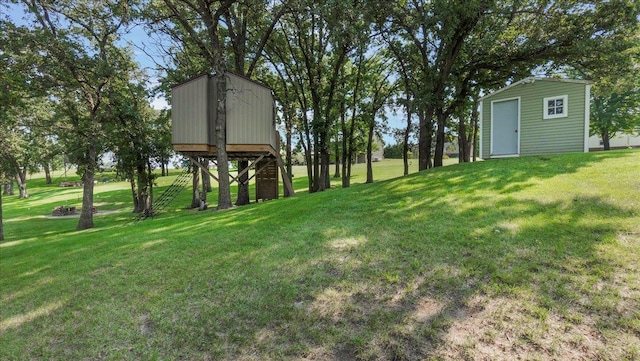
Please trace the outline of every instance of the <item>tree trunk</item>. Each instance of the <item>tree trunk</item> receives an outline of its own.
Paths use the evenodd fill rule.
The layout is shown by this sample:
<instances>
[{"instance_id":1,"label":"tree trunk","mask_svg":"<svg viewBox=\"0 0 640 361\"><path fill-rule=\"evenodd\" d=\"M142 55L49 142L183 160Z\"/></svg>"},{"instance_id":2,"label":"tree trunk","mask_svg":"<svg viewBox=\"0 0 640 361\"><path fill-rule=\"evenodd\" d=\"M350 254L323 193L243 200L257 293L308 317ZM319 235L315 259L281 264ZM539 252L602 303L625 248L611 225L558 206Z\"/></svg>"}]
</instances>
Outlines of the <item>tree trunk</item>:
<instances>
[{"instance_id":1,"label":"tree trunk","mask_svg":"<svg viewBox=\"0 0 640 361\"><path fill-rule=\"evenodd\" d=\"M168 169L168 165L165 159L162 159L160 163L161 163L161 176L168 176L169 174Z\"/></svg>"},{"instance_id":2,"label":"tree trunk","mask_svg":"<svg viewBox=\"0 0 640 361\"><path fill-rule=\"evenodd\" d=\"M354 100L351 121L350 125L346 159L345 159L347 167L345 174L343 176L346 181L346 187L350 187L350 182L352 165L352 161L354 154L355 144L354 133L355 135L356 123L357 107ZM342 187L345 187L344 183Z\"/></svg>"},{"instance_id":3,"label":"tree trunk","mask_svg":"<svg viewBox=\"0 0 640 361\"><path fill-rule=\"evenodd\" d=\"M149 183L153 183L149 181L150 174L146 173L145 165L139 164L137 168L136 176L137 180L137 193L136 191L137 198L135 202L136 207L134 212L137 213L143 212L148 209L148 198L149 196L148 191Z\"/></svg>"},{"instance_id":4,"label":"tree trunk","mask_svg":"<svg viewBox=\"0 0 640 361\"><path fill-rule=\"evenodd\" d=\"M3 225L2 207L2 196L0 193L0 242L4 240Z\"/></svg>"},{"instance_id":5,"label":"tree trunk","mask_svg":"<svg viewBox=\"0 0 640 361\"><path fill-rule=\"evenodd\" d=\"M343 150L342 161L343 165L342 174L342 187L345 188L350 187L350 170L352 154L353 144L353 126L352 125L349 130L346 129L346 124L344 124L343 129ZM353 125L354 121L352 117L350 124Z\"/></svg>"},{"instance_id":6,"label":"tree trunk","mask_svg":"<svg viewBox=\"0 0 640 361\"><path fill-rule=\"evenodd\" d=\"M227 94L225 73L222 69L217 69L216 79L218 102L217 110L216 133L216 140L218 180L218 210L227 209L232 207L229 176L228 161L228 157L226 149L226 100Z\"/></svg>"},{"instance_id":7,"label":"tree trunk","mask_svg":"<svg viewBox=\"0 0 640 361\"><path fill-rule=\"evenodd\" d=\"M342 141L341 139L342 147L342 154L341 158L342 174L341 173L342 187L344 188L349 187L347 175L347 162L349 161L348 154L348 139L350 136L350 132L347 132L346 126L346 122L345 105L343 101L342 103L341 121Z\"/></svg>"},{"instance_id":8,"label":"tree trunk","mask_svg":"<svg viewBox=\"0 0 640 361\"><path fill-rule=\"evenodd\" d=\"M340 150L339 141L337 138L335 141L335 165L334 178L341 178L340 167Z\"/></svg>"},{"instance_id":9,"label":"tree trunk","mask_svg":"<svg viewBox=\"0 0 640 361\"><path fill-rule=\"evenodd\" d=\"M309 135L305 130L304 137L302 132L300 130L300 139L301 139L299 144L301 144L304 152L308 182L308 191L310 194L313 190L313 171L311 143Z\"/></svg>"},{"instance_id":10,"label":"tree trunk","mask_svg":"<svg viewBox=\"0 0 640 361\"><path fill-rule=\"evenodd\" d=\"M152 167L151 163L148 158L147 161L147 175L146 179L148 179L148 191L146 200L145 205L145 212L149 212L152 211L153 207L153 188Z\"/></svg>"},{"instance_id":11,"label":"tree trunk","mask_svg":"<svg viewBox=\"0 0 640 361\"><path fill-rule=\"evenodd\" d=\"M286 167L287 175L291 183L293 184L292 161L292 123L290 120L286 122L286 138L285 142L286 152ZM284 195L286 197L293 196L289 192L288 188L285 186Z\"/></svg>"},{"instance_id":12,"label":"tree trunk","mask_svg":"<svg viewBox=\"0 0 640 361\"><path fill-rule=\"evenodd\" d=\"M372 147L374 131L375 122L375 118L370 122L368 132L369 130L367 145L367 174L366 183L373 183L372 159Z\"/></svg>"},{"instance_id":13,"label":"tree trunk","mask_svg":"<svg viewBox=\"0 0 640 361\"><path fill-rule=\"evenodd\" d=\"M479 112L478 108L479 104L479 93L477 90L474 94L473 99L474 99L472 111L472 135L471 140L472 144L471 151L471 157L473 162L477 161L476 157L477 151L477 142L479 123Z\"/></svg>"},{"instance_id":14,"label":"tree trunk","mask_svg":"<svg viewBox=\"0 0 640 361\"><path fill-rule=\"evenodd\" d=\"M300 140L299 143L302 147L304 152L307 173L308 185L308 191L309 193L313 192L313 166L312 147L311 136L309 128L308 119L306 115L302 115L301 121L303 124L303 130L305 131L299 130L299 136Z\"/></svg>"},{"instance_id":15,"label":"tree trunk","mask_svg":"<svg viewBox=\"0 0 640 361\"><path fill-rule=\"evenodd\" d=\"M325 148L327 146L323 144L323 150L321 154L321 172L320 176L321 182L318 188L319 191L323 191L330 188L330 154L329 150Z\"/></svg>"},{"instance_id":16,"label":"tree trunk","mask_svg":"<svg viewBox=\"0 0 640 361\"><path fill-rule=\"evenodd\" d=\"M473 101L471 105L471 113L468 125L461 119L459 123L458 139L459 145L459 163L472 161L472 155L475 162L475 138L477 134L477 129L479 116L478 109L478 100L479 96L478 92L474 92L472 96Z\"/></svg>"},{"instance_id":17,"label":"tree trunk","mask_svg":"<svg viewBox=\"0 0 640 361\"><path fill-rule=\"evenodd\" d=\"M235 204L238 206L245 205L250 203L249 188L249 172L245 172L245 173L241 175L238 179L238 191L237 200ZM239 172L249 167L249 160L242 160L238 162L238 172Z\"/></svg>"},{"instance_id":18,"label":"tree trunk","mask_svg":"<svg viewBox=\"0 0 640 361\"><path fill-rule=\"evenodd\" d=\"M139 204L140 212L144 212L148 210L150 208L149 205L150 205L149 186L147 185L143 185L140 190L139 195L140 200L138 204Z\"/></svg>"},{"instance_id":19,"label":"tree trunk","mask_svg":"<svg viewBox=\"0 0 640 361\"><path fill-rule=\"evenodd\" d=\"M341 179L342 183L341 183L343 188L346 188L350 186L348 170L348 165L350 161L349 152L347 148L348 144L346 140L344 138L343 141L343 147L341 161L342 170L341 171Z\"/></svg>"},{"instance_id":20,"label":"tree trunk","mask_svg":"<svg viewBox=\"0 0 640 361\"><path fill-rule=\"evenodd\" d=\"M139 199L136 186L135 177L131 175L127 178L129 178L130 188L131 188L133 205L133 209L132 213L138 213L142 210L139 204Z\"/></svg>"},{"instance_id":21,"label":"tree trunk","mask_svg":"<svg viewBox=\"0 0 640 361\"><path fill-rule=\"evenodd\" d=\"M436 139L436 144L435 149L433 167L439 167L443 166L444 147L446 134L445 130L446 122L447 117L445 113L441 111L437 111L436 118L437 122Z\"/></svg>"},{"instance_id":22,"label":"tree trunk","mask_svg":"<svg viewBox=\"0 0 640 361\"><path fill-rule=\"evenodd\" d=\"M201 173L203 188L203 200L206 200L206 193L211 192L212 190L211 182L211 178L208 173L204 170L203 169ZM206 168L207 168L208 170L210 162L207 158L201 160L201 164Z\"/></svg>"},{"instance_id":23,"label":"tree trunk","mask_svg":"<svg viewBox=\"0 0 640 361\"><path fill-rule=\"evenodd\" d=\"M431 147L430 142L428 139L428 121L425 115L425 110L421 110L419 113L419 137L418 141L419 153L419 170L423 170L428 169L428 163L430 160L430 149Z\"/></svg>"},{"instance_id":24,"label":"tree trunk","mask_svg":"<svg viewBox=\"0 0 640 361\"><path fill-rule=\"evenodd\" d=\"M0 192L0 242L4 240L3 226L2 207L2 196L4 192ZM0 181L4 180L3 179L3 175L1 171L3 162L1 156L0 158ZM6 185L6 183L2 185Z\"/></svg>"},{"instance_id":25,"label":"tree trunk","mask_svg":"<svg viewBox=\"0 0 640 361\"><path fill-rule=\"evenodd\" d=\"M211 191L211 182L210 177L204 169L200 169L201 173L202 181L202 190L200 193L200 201L198 207L202 210L206 209L207 197L207 193ZM201 164L208 169L209 160L201 159Z\"/></svg>"},{"instance_id":26,"label":"tree trunk","mask_svg":"<svg viewBox=\"0 0 640 361\"><path fill-rule=\"evenodd\" d=\"M83 186L83 197L80 218L76 230L84 230L94 227L93 216L93 203L95 171L97 167L97 151L94 145L92 144L88 146L88 159L82 176Z\"/></svg>"},{"instance_id":27,"label":"tree trunk","mask_svg":"<svg viewBox=\"0 0 640 361\"><path fill-rule=\"evenodd\" d=\"M316 192L320 190L320 147L321 149L320 140L320 136L319 132L315 131L314 134L314 147L313 170L313 192ZM315 119L314 122L315 124Z\"/></svg>"},{"instance_id":28,"label":"tree trunk","mask_svg":"<svg viewBox=\"0 0 640 361\"><path fill-rule=\"evenodd\" d=\"M26 177L27 175L27 169L25 166L24 168L19 170L16 177L16 180L18 184L19 192L19 198L21 199L25 199L29 197L29 195L27 189Z\"/></svg>"},{"instance_id":29,"label":"tree trunk","mask_svg":"<svg viewBox=\"0 0 640 361\"><path fill-rule=\"evenodd\" d=\"M354 145L354 138L358 105L358 98L363 68L364 56L364 47L360 47L359 54L355 86L353 92L351 107L351 121L348 133L347 151L343 158L347 168L343 171L343 188L349 187L350 183L352 160L355 146Z\"/></svg>"},{"instance_id":30,"label":"tree trunk","mask_svg":"<svg viewBox=\"0 0 640 361\"><path fill-rule=\"evenodd\" d=\"M477 108L477 96L476 98L476 106L474 109L475 114L473 126L473 137L472 156L472 160L473 162L477 161L478 145L478 138L479 118L479 114Z\"/></svg>"},{"instance_id":31,"label":"tree trunk","mask_svg":"<svg viewBox=\"0 0 640 361\"><path fill-rule=\"evenodd\" d=\"M200 203L198 206L201 210L206 208L207 197L207 193L212 191L211 182L211 178L205 169L201 169L202 189L200 196ZM203 166L207 169L209 169L209 159L201 159L200 161Z\"/></svg>"},{"instance_id":32,"label":"tree trunk","mask_svg":"<svg viewBox=\"0 0 640 361\"><path fill-rule=\"evenodd\" d=\"M604 151L610 150L610 137L609 132L605 129L603 129L601 133L602 133L603 149Z\"/></svg>"},{"instance_id":33,"label":"tree trunk","mask_svg":"<svg viewBox=\"0 0 640 361\"><path fill-rule=\"evenodd\" d=\"M470 161L469 154L470 156L470 144L468 140L467 133L467 129L465 121L461 118L458 123L458 163L464 163Z\"/></svg>"},{"instance_id":34,"label":"tree trunk","mask_svg":"<svg viewBox=\"0 0 640 361\"><path fill-rule=\"evenodd\" d=\"M432 150L431 148L433 136L433 131L432 122L433 110L430 106L418 112L419 120L419 170L424 170L432 167L431 159L432 155Z\"/></svg>"},{"instance_id":35,"label":"tree trunk","mask_svg":"<svg viewBox=\"0 0 640 361\"><path fill-rule=\"evenodd\" d=\"M190 207L191 209L200 207L200 171L199 167L192 163L193 170L192 171L193 176L192 179L192 201Z\"/></svg>"},{"instance_id":36,"label":"tree trunk","mask_svg":"<svg viewBox=\"0 0 640 361\"><path fill-rule=\"evenodd\" d=\"M409 148L408 143L411 130L411 116L412 118L410 101L411 99L409 93L407 93L407 126L406 126L403 138L403 162L404 170L403 174L408 176L409 172L408 156Z\"/></svg>"},{"instance_id":37,"label":"tree trunk","mask_svg":"<svg viewBox=\"0 0 640 361\"><path fill-rule=\"evenodd\" d=\"M44 162L43 169L44 167L45 177L45 184L49 185L52 184L51 169L49 162Z\"/></svg>"},{"instance_id":38,"label":"tree trunk","mask_svg":"<svg viewBox=\"0 0 640 361\"><path fill-rule=\"evenodd\" d=\"M6 195L14 195L15 193L14 194L13 180L9 179L4 183L3 188L3 194Z\"/></svg>"}]
</instances>

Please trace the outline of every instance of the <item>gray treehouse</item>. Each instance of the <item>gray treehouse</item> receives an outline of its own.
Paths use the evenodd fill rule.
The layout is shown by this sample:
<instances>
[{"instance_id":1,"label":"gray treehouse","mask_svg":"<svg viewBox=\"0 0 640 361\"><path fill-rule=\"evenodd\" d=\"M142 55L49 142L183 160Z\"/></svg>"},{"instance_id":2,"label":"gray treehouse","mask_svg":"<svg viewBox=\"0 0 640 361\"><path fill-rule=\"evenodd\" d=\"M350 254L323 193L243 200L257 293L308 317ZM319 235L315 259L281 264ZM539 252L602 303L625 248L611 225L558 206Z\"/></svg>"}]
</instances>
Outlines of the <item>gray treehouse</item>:
<instances>
[{"instance_id":1,"label":"gray treehouse","mask_svg":"<svg viewBox=\"0 0 640 361\"><path fill-rule=\"evenodd\" d=\"M249 161L249 168L239 169L238 177L251 169L255 169L256 199L277 199L279 194L278 175L280 168L284 185L292 195L293 189L284 169L279 153L279 136L276 128L274 99L270 88L244 77L226 71L223 78L205 74L172 87L172 143L176 151L191 159L193 163L215 177L208 169L204 169L196 158L209 158L215 161L218 154L216 147L218 104L219 99L224 99L217 92L219 79L223 79L226 92L226 149L229 161L236 160ZM236 177L231 176L232 181L238 181Z\"/></svg>"}]
</instances>

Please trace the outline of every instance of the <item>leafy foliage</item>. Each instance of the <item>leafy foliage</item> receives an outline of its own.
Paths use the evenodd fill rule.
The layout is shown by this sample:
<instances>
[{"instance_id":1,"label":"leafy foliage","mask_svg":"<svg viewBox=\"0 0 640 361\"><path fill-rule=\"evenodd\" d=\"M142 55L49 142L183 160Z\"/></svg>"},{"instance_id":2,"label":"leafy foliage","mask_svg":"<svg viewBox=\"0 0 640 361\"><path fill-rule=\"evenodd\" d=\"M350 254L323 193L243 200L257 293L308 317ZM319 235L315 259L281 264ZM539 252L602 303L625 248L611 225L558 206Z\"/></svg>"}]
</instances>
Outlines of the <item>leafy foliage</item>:
<instances>
[{"instance_id":1,"label":"leafy foliage","mask_svg":"<svg viewBox=\"0 0 640 361\"><path fill-rule=\"evenodd\" d=\"M540 1L516 2L494 2L486 1L456 2L423 0L425 1L397 2L379 20L381 30L387 33L388 42L393 45L396 57L401 57L415 75L410 77L420 80L419 106L421 110L420 135L421 170L428 167L431 130L434 126L436 134L435 165L439 165L442 159L446 128L453 128L449 123L450 117L467 104L473 88L491 89L528 73L539 67L565 64L573 59L604 53L607 46L620 45L619 50L625 48L625 43L619 43L620 36L637 27L638 4L627 1L614 2Z\"/></svg>"},{"instance_id":2,"label":"leafy foliage","mask_svg":"<svg viewBox=\"0 0 640 361\"><path fill-rule=\"evenodd\" d=\"M84 186L82 213L77 229L93 228L93 187L95 174L98 169L98 159L106 149L107 138L106 125L111 121L110 112L111 102L109 96L116 92L119 77L128 77L135 66L128 51L117 44L129 18L127 1L104 3L89 1L61 1L53 3L35 0L23 0L22 3L34 20L35 42L39 51L46 55L44 65L37 70L47 73L53 85L48 89L49 96L56 104L57 118L60 122L59 140L65 146L67 155L78 167Z\"/></svg>"}]
</instances>

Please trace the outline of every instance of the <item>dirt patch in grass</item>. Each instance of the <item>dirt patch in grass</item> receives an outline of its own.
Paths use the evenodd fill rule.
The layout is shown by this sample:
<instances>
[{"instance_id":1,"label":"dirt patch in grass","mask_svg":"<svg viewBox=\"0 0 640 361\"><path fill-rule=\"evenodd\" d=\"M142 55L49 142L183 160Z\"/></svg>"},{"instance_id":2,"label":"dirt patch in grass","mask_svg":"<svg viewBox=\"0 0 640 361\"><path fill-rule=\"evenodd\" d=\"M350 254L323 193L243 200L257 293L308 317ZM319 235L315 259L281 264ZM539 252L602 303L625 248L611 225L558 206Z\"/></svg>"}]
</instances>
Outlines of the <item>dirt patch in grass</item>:
<instances>
[{"instance_id":1,"label":"dirt patch in grass","mask_svg":"<svg viewBox=\"0 0 640 361\"><path fill-rule=\"evenodd\" d=\"M79 218L81 213L81 210L77 210L76 213L67 215L59 216L48 215L42 216L43 218L50 219L62 219L75 218ZM99 216L113 214L118 213L121 211L119 210L108 210L104 211L98 211L92 215L96 216Z\"/></svg>"},{"instance_id":2,"label":"dirt patch in grass","mask_svg":"<svg viewBox=\"0 0 640 361\"><path fill-rule=\"evenodd\" d=\"M602 336L591 320L585 320L577 325L571 325L556 315L549 316L535 315L533 310L529 309L528 302L507 298L489 298L485 296L475 296L466 307L459 310L452 316L453 321L449 329L444 333L442 345L436 350L435 355L439 358L447 359L500 360L539 359L578 360L596 359L605 345Z\"/></svg>"},{"instance_id":3,"label":"dirt patch in grass","mask_svg":"<svg viewBox=\"0 0 640 361\"><path fill-rule=\"evenodd\" d=\"M456 360L516 360L533 359L556 360L591 360L602 359L621 360L638 359L640 355L640 334L638 327L638 295L636 289L615 280L628 279L628 270L620 270L614 280L601 287L610 289L603 292L617 294L616 302L611 305L609 295L605 304L597 304L602 291L597 288L580 302L568 305L566 309L547 308L537 300L524 294L515 294L506 296L492 297L485 295L475 295L462 307L449 313L451 324L441 335L441 343L432 355L439 359ZM627 332L619 332L626 327Z\"/></svg>"},{"instance_id":4,"label":"dirt patch in grass","mask_svg":"<svg viewBox=\"0 0 640 361\"><path fill-rule=\"evenodd\" d=\"M443 307L442 303L430 297L425 297L417 302L415 306L415 310L411 314L412 318L419 322L425 322L437 316L442 311Z\"/></svg>"}]
</instances>

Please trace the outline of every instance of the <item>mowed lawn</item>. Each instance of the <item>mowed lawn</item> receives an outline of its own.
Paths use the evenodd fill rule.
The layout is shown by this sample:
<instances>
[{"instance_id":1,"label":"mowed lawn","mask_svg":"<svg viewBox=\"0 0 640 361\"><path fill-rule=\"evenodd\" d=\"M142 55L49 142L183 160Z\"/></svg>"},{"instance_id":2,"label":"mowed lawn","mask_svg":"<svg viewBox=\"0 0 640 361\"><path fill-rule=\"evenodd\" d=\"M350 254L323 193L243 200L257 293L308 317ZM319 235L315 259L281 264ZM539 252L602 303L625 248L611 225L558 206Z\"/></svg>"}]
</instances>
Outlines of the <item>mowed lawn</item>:
<instances>
[{"instance_id":1,"label":"mowed lawn","mask_svg":"<svg viewBox=\"0 0 640 361\"><path fill-rule=\"evenodd\" d=\"M96 185L96 205L104 214L95 217L96 229L76 232L77 218L52 219L45 217L56 205L80 205L81 190L47 185L37 177L29 183L31 198L2 197L6 241L0 244L0 360L372 360L476 359L640 360L640 150L608 152L514 158L449 166L403 176L401 162L386 160L375 164L376 183L362 185L363 167L357 166L352 188L307 194L304 170L293 179L299 195L219 212L184 210L191 198L187 190L159 217L132 224L127 182ZM156 193L167 187L176 175L159 178Z\"/></svg>"}]
</instances>

